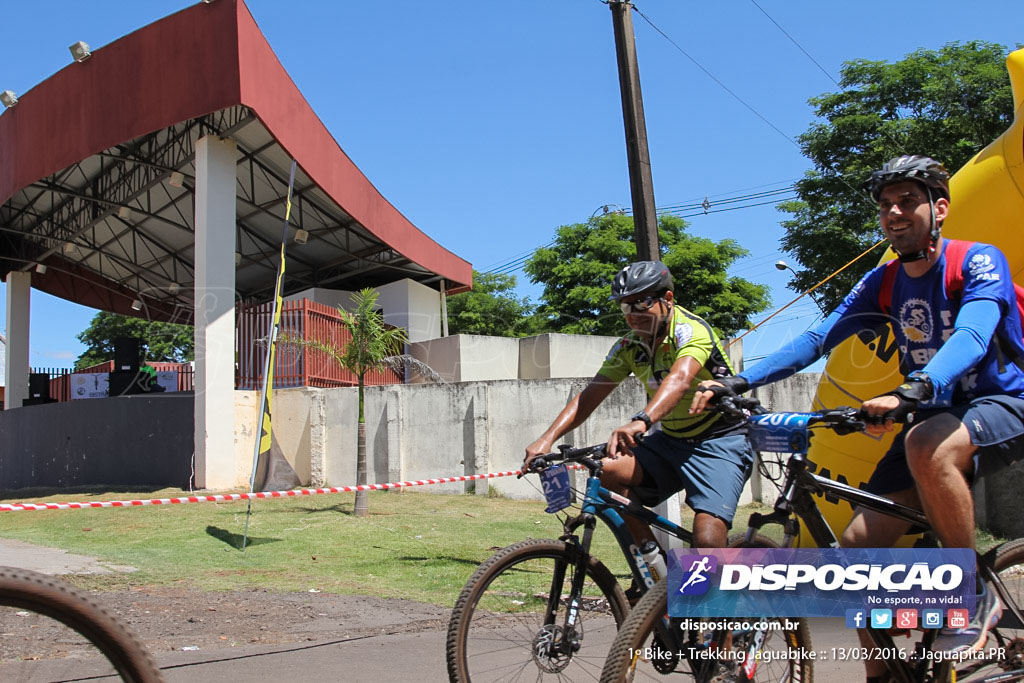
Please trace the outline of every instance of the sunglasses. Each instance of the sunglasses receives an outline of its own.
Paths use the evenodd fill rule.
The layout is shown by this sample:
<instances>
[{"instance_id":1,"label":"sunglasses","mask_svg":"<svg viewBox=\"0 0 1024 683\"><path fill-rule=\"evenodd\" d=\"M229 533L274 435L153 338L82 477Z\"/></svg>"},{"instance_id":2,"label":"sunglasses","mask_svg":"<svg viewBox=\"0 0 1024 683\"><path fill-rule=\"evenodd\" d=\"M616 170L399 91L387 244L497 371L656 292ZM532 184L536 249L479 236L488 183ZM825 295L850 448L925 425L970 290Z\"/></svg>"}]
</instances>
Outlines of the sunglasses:
<instances>
[{"instance_id":1,"label":"sunglasses","mask_svg":"<svg viewBox=\"0 0 1024 683\"><path fill-rule=\"evenodd\" d=\"M641 300L630 303L620 302L620 306L623 312L623 314L628 315L632 313L642 313L647 311L654 306L657 302L661 301L661 297L649 296Z\"/></svg>"}]
</instances>

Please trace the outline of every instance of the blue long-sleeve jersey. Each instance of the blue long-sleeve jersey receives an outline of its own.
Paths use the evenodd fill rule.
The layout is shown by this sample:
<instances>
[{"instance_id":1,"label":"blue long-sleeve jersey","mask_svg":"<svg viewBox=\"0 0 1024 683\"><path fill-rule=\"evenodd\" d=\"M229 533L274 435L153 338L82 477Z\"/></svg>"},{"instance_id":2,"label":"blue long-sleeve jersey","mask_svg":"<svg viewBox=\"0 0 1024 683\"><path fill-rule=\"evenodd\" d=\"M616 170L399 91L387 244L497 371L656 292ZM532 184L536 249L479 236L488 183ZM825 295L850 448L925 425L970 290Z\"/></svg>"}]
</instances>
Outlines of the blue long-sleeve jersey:
<instances>
[{"instance_id":1,"label":"blue long-sleeve jersey","mask_svg":"<svg viewBox=\"0 0 1024 683\"><path fill-rule=\"evenodd\" d=\"M893 283L890 314L884 313L879 301L884 265L869 272L846 297L840 306L818 326L740 374L754 387L777 381L806 367L853 334L866 330L875 330L890 321L899 346L902 373L923 370L931 377L936 390L936 397L926 405L953 405L981 396L1001 394L1024 397L1024 372L1013 360L1024 359L1020 320L1009 267L1003 254L991 245L975 243L964 258L963 284L959 306L947 297L944 282L946 264L944 240L941 255L928 272L919 277L911 277L900 267Z\"/></svg>"}]
</instances>

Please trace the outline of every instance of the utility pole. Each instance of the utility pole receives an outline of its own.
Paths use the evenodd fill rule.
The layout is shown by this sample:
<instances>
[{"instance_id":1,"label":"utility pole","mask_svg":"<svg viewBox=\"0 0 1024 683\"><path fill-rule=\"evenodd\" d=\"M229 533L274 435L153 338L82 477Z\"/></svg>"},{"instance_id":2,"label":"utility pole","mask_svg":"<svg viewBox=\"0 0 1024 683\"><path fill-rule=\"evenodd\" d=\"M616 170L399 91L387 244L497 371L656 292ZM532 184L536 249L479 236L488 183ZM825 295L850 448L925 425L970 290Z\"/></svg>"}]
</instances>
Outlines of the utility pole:
<instances>
[{"instance_id":1,"label":"utility pole","mask_svg":"<svg viewBox=\"0 0 1024 683\"><path fill-rule=\"evenodd\" d=\"M612 13L622 104L635 231L638 260L660 260L660 255L652 176L634 36L630 2L623 0L609 0L608 4Z\"/></svg>"}]
</instances>

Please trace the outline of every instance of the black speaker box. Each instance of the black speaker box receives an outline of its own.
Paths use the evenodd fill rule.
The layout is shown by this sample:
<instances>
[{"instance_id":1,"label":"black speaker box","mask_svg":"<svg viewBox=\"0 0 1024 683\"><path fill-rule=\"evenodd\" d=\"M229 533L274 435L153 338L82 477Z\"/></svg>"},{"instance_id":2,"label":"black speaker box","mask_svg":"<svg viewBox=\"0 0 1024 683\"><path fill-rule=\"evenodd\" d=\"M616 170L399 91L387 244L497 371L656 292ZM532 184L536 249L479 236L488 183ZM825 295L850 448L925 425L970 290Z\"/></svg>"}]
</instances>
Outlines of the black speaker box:
<instances>
[{"instance_id":1,"label":"black speaker box","mask_svg":"<svg viewBox=\"0 0 1024 683\"><path fill-rule=\"evenodd\" d=\"M38 399L45 400L50 398L49 388L50 384L49 375L44 373L30 373L29 378L29 399Z\"/></svg>"},{"instance_id":2,"label":"black speaker box","mask_svg":"<svg viewBox=\"0 0 1024 683\"><path fill-rule=\"evenodd\" d=\"M129 372L136 373L139 369L140 347L140 340L136 338L127 338L121 337L114 340L114 372Z\"/></svg>"},{"instance_id":3,"label":"black speaker box","mask_svg":"<svg viewBox=\"0 0 1024 683\"><path fill-rule=\"evenodd\" d=\"M108 396L112 397L135 394L147 393L140 383L144 376L137 371L115 371L109 373L108 384Z\"/></svg>"}]
</instances>

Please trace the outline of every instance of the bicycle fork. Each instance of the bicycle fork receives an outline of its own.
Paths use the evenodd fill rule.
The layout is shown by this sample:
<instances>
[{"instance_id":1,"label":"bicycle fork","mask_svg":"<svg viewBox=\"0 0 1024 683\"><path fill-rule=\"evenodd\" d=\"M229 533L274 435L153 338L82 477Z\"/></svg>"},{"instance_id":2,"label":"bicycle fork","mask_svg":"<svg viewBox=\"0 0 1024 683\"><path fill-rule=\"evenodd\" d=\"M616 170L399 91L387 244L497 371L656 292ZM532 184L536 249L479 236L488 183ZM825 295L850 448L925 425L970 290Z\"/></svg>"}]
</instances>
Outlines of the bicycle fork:
<instances>
[{"instance_id":1,"label":"bicycle fork","mask_svg":"<svg viewBox=\"0 0 1024 683\"><path fill-rule=\"evenodd\" d=\"M550 658L552 655L571 656L580 649L581 643L576 627L581 607L583 588L587 573L586 565L593 533L596 527L596 518L591 515L585 515L583 522L584 529L582 543L578 542L575 536L569 535L565 537L566 542L574 551L568 561L557 562L555 566L544 619L547 635L547 639L539 639L535 644L535 656ZM564 596L565 575L570 566L574 571L568 595ZM556 624L563 596L566 602L564 616L560 625Z\"/></svg>"}]
</instances>

